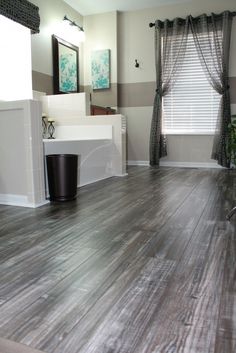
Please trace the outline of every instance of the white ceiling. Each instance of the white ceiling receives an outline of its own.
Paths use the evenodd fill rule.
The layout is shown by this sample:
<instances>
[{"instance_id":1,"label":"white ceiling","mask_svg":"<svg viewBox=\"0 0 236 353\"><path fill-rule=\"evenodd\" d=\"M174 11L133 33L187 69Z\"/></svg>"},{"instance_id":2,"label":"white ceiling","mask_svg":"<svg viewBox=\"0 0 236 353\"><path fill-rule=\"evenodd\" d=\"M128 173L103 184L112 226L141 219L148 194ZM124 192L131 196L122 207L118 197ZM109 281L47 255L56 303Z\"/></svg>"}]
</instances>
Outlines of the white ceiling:
<instances>
[{"instance_id":1,"label":"white ceiling","mask_svg":"<svg viewBox=\"0 0 236 353\"><path fill-rule=\"evenodd\" d=\"M192 2L194 0L63 0L82 15L84 16L99 13L103 13L113 11L133 11L148 8L152 8L165 5L184 3L188 2Z\"/></svg>"}]
</instances>

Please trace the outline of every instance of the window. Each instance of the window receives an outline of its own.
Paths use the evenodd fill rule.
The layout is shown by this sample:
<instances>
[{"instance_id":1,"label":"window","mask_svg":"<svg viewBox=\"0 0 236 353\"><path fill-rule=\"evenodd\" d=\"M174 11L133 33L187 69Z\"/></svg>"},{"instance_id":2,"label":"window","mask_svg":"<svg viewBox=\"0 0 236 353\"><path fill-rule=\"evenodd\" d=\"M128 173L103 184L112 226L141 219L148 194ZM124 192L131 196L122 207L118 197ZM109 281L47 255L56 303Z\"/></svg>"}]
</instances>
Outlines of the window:
<instances>
[{"instance_id":1,"label":"window","mask_svg":"<svg viewBox=\"0 0 236 353\"><path fill-rule=\"evenodd\" d=\"M170 93L163 97L163 132L169 134L214 134L221 96L214 90L208 81L201 64L194 42L193 35L189 33L184 61L176 81ZM206 38L206 45L209 45L207 37ZM210 48L209 50L209 56L211 56ZM216 58L212 57L212 62Z\"/></svg>"},{"instance_id":2,"label":"window","mask_svg":"<svg viewBox=\"0 0 236 353\"><path fill-rule=\"evenodd\" d=\"M1 79L0 90L0 100L6 101L10 101L28 99L32 99L32 76L31 53L31 34L29 29L3 16L0 16L0 34L1 32L0 41L0 75Z\"/></svg>"}]
</instances>

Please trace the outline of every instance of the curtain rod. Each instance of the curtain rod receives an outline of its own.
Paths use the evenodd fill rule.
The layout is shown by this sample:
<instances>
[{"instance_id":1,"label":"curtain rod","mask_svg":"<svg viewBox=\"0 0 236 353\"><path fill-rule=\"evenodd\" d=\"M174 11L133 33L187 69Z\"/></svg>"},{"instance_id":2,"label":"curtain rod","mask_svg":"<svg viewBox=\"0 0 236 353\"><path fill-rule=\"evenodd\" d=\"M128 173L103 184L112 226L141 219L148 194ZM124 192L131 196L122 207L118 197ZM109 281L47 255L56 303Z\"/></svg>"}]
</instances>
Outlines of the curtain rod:
<instances>
[{"instance_id":1,"label":"curtain rod","mask_svg":"<svg viewBox=\"0 0 236 353\"><path fill-rule=\"evenodd\" d=\"M149 22L149 27L151 28L155 26L155 22L151 22L150 24ZM231 12L231 14L233 17L236 16L236 12ZM222 14L219 14L215 16L219 16ZM197 16L196 18L199 17L201 16ZM208 15L207 17L209 17ZM163 22L162 20L161 22Z\"/></svg>"}]
</instances>

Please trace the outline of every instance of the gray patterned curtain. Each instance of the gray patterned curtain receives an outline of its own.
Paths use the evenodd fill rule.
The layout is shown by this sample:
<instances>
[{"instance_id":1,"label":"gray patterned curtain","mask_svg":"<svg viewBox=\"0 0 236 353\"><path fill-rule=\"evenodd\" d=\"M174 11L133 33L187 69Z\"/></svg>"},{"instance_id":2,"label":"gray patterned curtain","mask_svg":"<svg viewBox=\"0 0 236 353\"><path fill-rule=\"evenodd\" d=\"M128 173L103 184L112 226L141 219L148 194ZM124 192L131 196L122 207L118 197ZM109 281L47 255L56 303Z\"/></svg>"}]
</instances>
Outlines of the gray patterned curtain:
<instances>
[{"instance_id":1,"label":"gray patterned curtain","mask_svg":"<svg viewBox=\"0 0 236 353\"><path fill-rule=\"evenodd\" d=\"M39 33L40 20L39 13L39 8L33 4L26 0L0 0L0 15L2 15L14 21L19 23L24 26L30 29L31 29L31 33Z\"/></svg>"},{"instance_id":2,"label":"gray patterned curtain","mask_svg":"<svg viewBox=\"0 0 236 353\"><path fill-rule=\"evenodd\" d=\"M236 12L226 11L219 15L211 14L211 16L202 15L195 18L188 16L184 19L177 18L172 21L166 20L164 22L157 20L155 23L155 51L156 81L157 87L154 102L150 136L150 165L155 166L159 166L159 158L167 155L166 146L166 138L162 133L162 97L169 93L178 78L185 53L188 34L192 33L194 37L194 41L207 78L215 90L222 95L221 106L219 117L214 140L212 158L217 160L221 166L229 167L230 161L227 152L228 133L227 128L230 121L230 107L229 84L228 71L229 51L232 17L236 15ZM217 58L215 61L211 58ZM173 62L173 67L170 63Z\"/></svg>"},{"instance_id":3,"label":"gray patterned curtain","mask_svg":"<svg viewBox=\"0 0 236 353\"><path fill-rule=\"evenodd\" d=\"M227 151L227 146L229 137L228 130L228 125L231 120L229 85L229 54L231 30L233 13L226 11L219 15L211 14L211 16L207 16L204 14L195 19L190 16L190 24L198 54L207 78L214 90L221 95L221 100L220 107L213 145L212 158L217 160L218 164L224 167L230 167L230 157ZM211 59L215 57L215 61Z\"/></svg>"},{"instance_id":4,"label":"gray patterned curtain","mask_svg":"<svg viewBox=\"0 0 236 353\"><path fill-rule=\"evenodd\" d=\"M185 56L188 30L188 21L177 18L172 22L166 20L162 22L158 20L155 23L155 55L156 77L156 92L154 102L150 136L150 166L159 166L159 159L162 157L167 155L166 138L162 133L162 98L167 94L168 94L174 85L178 76L183 60L180 59ZM173 41L175 42L175 46L171 46Z\"/></svg>"}]
</instances>

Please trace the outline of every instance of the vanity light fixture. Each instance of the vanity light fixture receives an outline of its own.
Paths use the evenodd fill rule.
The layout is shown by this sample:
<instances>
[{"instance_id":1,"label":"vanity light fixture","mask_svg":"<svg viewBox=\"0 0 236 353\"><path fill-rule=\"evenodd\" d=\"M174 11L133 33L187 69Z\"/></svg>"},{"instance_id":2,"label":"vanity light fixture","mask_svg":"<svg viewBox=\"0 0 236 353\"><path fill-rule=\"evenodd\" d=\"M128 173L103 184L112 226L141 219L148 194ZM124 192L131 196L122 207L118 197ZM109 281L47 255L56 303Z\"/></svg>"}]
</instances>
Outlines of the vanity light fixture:
<instances>
[{"instance_id":1,"label":"vanity light fixture","mask_svg":"<svg viewBox=\"0 0 236 353\"><path fill-rule=\"evenodd\" d=\"M63 29L61 29L62 34L61 32L58 36L65 40L72 43L72 44L77 45L85 41L85 33L83 27L79 26L76 22L71 20L65 15L62 22L63 22Z\"/></svg>"},{"instance_id":2,"label":"vanity light fixture","mask_svg":"<svg viewBox=\"0 0 236 353\"><path fill-rule=\"evenodd\" d=\"M80 31L84 32L84 31L83 27L80 26L73 21L71 20L65 15L63 19L63 21L65 21L71 25L72 26L73 26L77 27Z\"/></svg>"}]
</instances>

